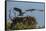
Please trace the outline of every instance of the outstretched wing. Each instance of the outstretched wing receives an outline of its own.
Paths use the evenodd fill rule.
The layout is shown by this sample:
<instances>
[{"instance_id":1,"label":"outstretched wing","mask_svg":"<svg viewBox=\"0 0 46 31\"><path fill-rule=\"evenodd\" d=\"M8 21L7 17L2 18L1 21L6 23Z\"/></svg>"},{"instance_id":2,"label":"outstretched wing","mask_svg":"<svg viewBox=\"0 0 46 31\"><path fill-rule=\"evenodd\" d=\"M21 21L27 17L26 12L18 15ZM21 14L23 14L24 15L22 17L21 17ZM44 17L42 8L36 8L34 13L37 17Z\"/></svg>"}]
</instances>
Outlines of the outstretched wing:
<instances>
[{"instance_id":1,"label":"outstretched wing","mask_svg":"<svg viewBox=\"0 0 46 31\"><path fill-rule=\"evenodd\" d=\"M19 16L21 16L22 12L22 10L18 8L14 8L14 10L19 12Z\"/></svg>"},{"instance_id":2,"label":"outstretched wing","mask_svg":"<svg viewBox=\"0 0 46 31\"><path fill-rule=\"evenodd\" d=\"M43 12L45 10L40 10L38 11Z\"/></svg>"},{"instance_id":3,"label":"outstretched wing","mask_svg":"<svg viewBox=\"0 0 46 31\"><path fill-rule=\"evenodd\" d=\"M19 11L21 14L21 9L17 8L14 8L15 11Z\"/></svg>"},{"instance_id":4,"label":"outstretched wing","mask_svg":"<svg viewBox=\"0 0 46 31\"><path fill-rule=\"evenodd\" d=\"M25 11L31 11L31 12L36 10L34 9L30 9Z\"/></svg>"}]
</instances>

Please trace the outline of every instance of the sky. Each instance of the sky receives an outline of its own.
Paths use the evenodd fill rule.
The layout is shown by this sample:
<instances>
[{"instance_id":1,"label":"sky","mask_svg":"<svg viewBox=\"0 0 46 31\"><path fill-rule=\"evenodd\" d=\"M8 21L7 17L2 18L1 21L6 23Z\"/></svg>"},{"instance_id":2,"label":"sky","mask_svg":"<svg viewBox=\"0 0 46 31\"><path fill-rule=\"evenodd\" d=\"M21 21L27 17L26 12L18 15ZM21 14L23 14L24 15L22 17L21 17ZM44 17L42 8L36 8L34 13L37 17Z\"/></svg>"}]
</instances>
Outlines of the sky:
<instances>
[{"instance_id":1,"label":"sky","mask_svg":"<svg viewBox=\"0 0 46 31\"><path fill-rule=\"evenodd\" d=\"M7 2L7 19L9 19L9 10L11 10L11 14L12 18L14 15L13 11L14 13L13 8L15 8L16 7L22 9L22 12L27 12L23 15L26 16L32 16L36 18L36 22L37 21L39 26L43 26L45 21L44 20L44 12L36 11L39 10L44 10L44 3L33 3L21 2ZM32 14L29 10L29 12L24 11L29 9L37 9L37 10L32 12Z\"/></svg>"}]
</instances>

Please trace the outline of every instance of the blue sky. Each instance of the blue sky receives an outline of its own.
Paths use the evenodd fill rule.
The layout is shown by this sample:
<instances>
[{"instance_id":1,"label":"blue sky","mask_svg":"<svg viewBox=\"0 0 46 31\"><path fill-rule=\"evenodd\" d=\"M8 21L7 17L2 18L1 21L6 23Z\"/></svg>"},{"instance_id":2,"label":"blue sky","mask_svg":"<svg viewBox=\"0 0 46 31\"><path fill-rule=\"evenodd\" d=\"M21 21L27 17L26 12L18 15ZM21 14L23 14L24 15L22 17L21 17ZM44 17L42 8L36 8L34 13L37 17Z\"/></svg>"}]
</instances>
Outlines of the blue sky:
<instances>
[{"instance_id":1,"label":"blue sky","mask_svg":"<svg viewBox=\"0 0 46 31\"><path fill-rule=\"evenodd\" d=\"M7 18L10 18L8 17L9 15L9 11L10 9L12 13L11 16L15 15L13 13L13 8L16 7L22 9L23 12L25 12L25 10L32 9L43 10L44 10L44 3L28 3L24 2L26 3L22 2L7 2ZM37 24L41 26L44 25L44 12L34 11L31 13L32 12L27 12L23 15L25 16L29 15L30 16L34 16L35 17L37 22L39 23Z\"/></svg>"}]
</instances>

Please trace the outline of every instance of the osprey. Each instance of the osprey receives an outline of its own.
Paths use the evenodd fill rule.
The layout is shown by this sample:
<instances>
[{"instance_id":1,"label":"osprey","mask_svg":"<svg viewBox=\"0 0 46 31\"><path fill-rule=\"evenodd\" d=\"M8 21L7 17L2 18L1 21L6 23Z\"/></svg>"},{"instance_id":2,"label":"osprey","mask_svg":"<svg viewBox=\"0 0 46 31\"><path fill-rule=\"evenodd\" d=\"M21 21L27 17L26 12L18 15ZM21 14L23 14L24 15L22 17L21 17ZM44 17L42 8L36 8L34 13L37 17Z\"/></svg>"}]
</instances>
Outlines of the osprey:
<instances>
[{"instance_id":1,"label":"osprey","mask_svg":"<svg viewBox=\"0 0 46 31\"><path fill-rule=\"evenodd\" d=\"M19 15L16 16L24 16L22 15L26 12L22 12L22 10L18 8L14 8L15 11L20 13L19 14Z\"/></svg>"}]
</instances>

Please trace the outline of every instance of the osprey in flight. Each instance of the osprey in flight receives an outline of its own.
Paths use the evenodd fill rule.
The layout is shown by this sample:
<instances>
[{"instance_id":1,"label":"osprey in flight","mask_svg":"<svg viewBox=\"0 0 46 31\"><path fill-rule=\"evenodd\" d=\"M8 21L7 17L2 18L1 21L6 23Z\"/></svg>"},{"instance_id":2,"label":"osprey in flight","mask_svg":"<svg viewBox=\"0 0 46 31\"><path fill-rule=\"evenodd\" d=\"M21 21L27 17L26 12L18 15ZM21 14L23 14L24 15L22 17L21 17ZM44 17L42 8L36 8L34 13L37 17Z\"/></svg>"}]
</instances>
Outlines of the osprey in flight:
<instances>
[{"instance_id":1,"label":"osprey in flight","mask_svg":"<svg viewBox=\"0 0 46 31\"><path fill-rule=\"evenodd\" d=\"M22 10L18 8L15 7L14 10L17 12L19 12L19 15L17 16L24 16L22 15L26 12L22 12Z\"/></svg>"}]
</instances>

